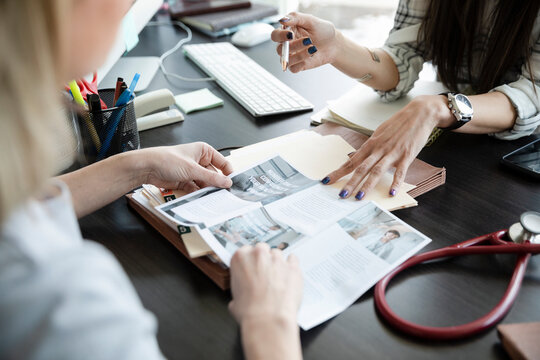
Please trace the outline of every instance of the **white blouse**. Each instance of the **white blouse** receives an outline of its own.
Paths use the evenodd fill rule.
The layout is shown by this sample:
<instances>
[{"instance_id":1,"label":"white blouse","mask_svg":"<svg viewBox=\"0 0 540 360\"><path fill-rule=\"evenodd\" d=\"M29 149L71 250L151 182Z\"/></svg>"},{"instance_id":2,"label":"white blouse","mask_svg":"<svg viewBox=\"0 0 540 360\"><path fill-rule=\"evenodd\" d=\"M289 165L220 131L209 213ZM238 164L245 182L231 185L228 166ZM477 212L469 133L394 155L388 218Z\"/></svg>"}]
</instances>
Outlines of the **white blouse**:
<instances>
[{"instance_id":1,"label":"white blouse","mask_svg":"<svg viewBox=\"0 0 540 360\"><path fill-rule=\"evenodd\" d=\"M112 254L99 244L82 239L67 186L58 181L53 184L59 189L60 194L44 201L31 200L12 213L0 230L0 359L163 359L156 340L156 319L144 309L124 271Z\"/></svg>"}]
</instances>

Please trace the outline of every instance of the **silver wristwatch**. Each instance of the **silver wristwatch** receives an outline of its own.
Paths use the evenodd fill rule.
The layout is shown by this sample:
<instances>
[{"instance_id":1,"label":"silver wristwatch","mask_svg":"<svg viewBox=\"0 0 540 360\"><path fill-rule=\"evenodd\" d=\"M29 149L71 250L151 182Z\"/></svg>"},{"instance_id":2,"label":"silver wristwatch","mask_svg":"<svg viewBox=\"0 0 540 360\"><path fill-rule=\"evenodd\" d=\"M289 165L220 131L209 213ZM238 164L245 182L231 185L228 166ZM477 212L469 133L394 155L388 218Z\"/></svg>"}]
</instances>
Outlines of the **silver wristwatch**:
<instances>
[{"instance_id":1,"label":"silver wristwatch","mask_svg":"<svg viewBox=\"0 0 540 360\"><path fill-rule=\"evenodd\" d=\"M458 128L464 125L468 122L472 120L473 114L473 110L472 105L468 97L462 94L447 93L448 101L448 106L452 113L456 119L456 122L451 126L440 129L447 130L453 130Z\"/></svg>"}]
</instances>

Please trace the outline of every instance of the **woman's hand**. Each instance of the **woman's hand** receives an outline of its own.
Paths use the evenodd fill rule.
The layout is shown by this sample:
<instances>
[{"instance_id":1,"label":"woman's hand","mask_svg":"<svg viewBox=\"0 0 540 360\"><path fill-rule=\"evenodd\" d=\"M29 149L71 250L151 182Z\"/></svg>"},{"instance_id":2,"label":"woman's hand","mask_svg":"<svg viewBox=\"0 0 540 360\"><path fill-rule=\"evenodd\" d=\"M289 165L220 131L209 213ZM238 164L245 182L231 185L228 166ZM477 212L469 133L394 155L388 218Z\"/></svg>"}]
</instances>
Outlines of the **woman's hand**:
<instances>
[{"instance_id":1,"label":"woman's hand","mask_svg":"<svg viewBox=\"0 0 540 360\"><path fill-rule=\"evenodd\" d=\"M290 27L290 29L277 29L273 31L271 37L273 41L281 43L289 40L289 68L291 72L295 73L320 66L329 63L333 63L336 56L336 40L337 31L332 23L315 17L310 15L292 12L280 20L281 24L286 27ZM282 45L277 46L277 53L281 56Z\"/></svg>"},{"instance_id":2,"label":"woman's hand","mask_svg":"<svg viewBox=\"0 0 540 360\"><path fill-rule=\"evenodd\" d=\"M390 196L396 195L406 175L408 168L426 143L435 126L445 126L451 124L453 117L446 104L444 96L434 96L420 96L416 98L396 114L379 126L369 139L338 169L322 180L323 184L330 184L334 183L344 176L354 171L353 175L340 193L339 197L346 198L352 195L359 201L376 185L384 174L391 168L395 168L394 179L389 191Z\"/></svg>"},{"instance_id":3,"label":"woman's hand","mask_svg":"<svg viewBox=\"0 0 540 360\"><path fill-rule=\"evenodd\" d=\"M233 299L229 305L229 309L239 324L249 319L279 319L296 323L296 316L302 297L302 278L297 258L292 254L285 260L280 249L270 249L266 243L259 243L255 246L244 246L235 253L231 261L231 288Z\"/></svg>"},{"instance_id":4,"label":"woman's hand","mask_svg":"<svg viewBox=\"0 0 540 360\"><path fill-rule=\"evenodd\" d=\"M165 147L156 147L140 150L137 156L144 165L144 179L143 183L148 183L160 187L168 189L177 189L189 192L208 186L227 188L232 185L231 179L227 177L233 170L229 162L217 151L209 145L201 142ZM223 175L216 171L216 169L221 171Z\"/></svg>"},{"instance_id":5,"label":"woman's hand","mask_svg":"<svg viewBox=\"0 0 540 360\"><path fill-rule=\"evenodd\" d=\"M301 359L301 352L298 327L296 323L298 309L300 305L302 296L302 278L297 258L292 254L285 260L281 251L277 249L270 249L266 243L258 243L255 247L245 246L239 249L234 255L231 261L231 290L233 298L228 307L236 320L241 326L242 340L246 359Z\"/></svg>"}]
</instances>

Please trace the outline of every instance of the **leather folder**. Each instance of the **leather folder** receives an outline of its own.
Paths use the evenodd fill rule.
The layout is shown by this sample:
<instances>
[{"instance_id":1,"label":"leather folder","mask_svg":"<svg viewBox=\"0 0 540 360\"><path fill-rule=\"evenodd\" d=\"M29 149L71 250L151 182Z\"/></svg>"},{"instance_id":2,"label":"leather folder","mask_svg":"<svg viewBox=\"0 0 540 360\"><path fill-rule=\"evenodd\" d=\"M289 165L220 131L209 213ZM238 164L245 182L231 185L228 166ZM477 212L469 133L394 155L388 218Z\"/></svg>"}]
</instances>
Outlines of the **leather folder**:
<instances>
[{"instance_id":1,"label":"leather folder","mask_svg":"<svg viewBox=\"0 0 540 360\"><path fill-rule=\"evenodd\" d=\"M178 231L176 230L149 209L134 199L131 193L126 196L129 206L134 210L174 246L190 261L204 273L220 288L226 291L230 286L230 279L229 270L210 256L191 258ZM416 158L411 165L405 180L409 184L416 185L416 187L408 192L412 197L416 197L438 186L444 184L445 180L445 169L432 166ZM339 135L357 150L369 137L336 124L327 123L317 127L314 131L322 135Z\"/></svg>"},{"instance_id":2,"label":"leather folder","mask_svg":"<svg viewBox=\"0 0 540 360\"><path fill-rule=\"evenodd\" d=\"M186 16L190 16L230 10L242 8L246 8L251 6L251 2L242 0L180 0L171 5L169 10L171 18L175 19Z\"/></svg>"}]
</instances>

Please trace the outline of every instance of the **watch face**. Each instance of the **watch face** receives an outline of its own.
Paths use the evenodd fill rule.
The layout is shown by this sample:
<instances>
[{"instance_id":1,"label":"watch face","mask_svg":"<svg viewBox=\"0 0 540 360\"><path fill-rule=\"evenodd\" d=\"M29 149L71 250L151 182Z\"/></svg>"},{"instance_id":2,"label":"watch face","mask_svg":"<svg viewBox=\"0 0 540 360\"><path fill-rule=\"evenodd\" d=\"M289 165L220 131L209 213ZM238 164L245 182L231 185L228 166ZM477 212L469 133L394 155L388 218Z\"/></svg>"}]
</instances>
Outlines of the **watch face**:
<instances>
[{"instance_id":1,"label":"watch face","mask_svg":"<svg viewBox=\"0 0 540 360\"><path fill-rule=\"evenodd\" d=\"M468 115L473 113L472 105L467 97L461 94L457 94L455 98L456 101L455 101L459 111L464 114Z\"/></svg>"}]
</instances>

